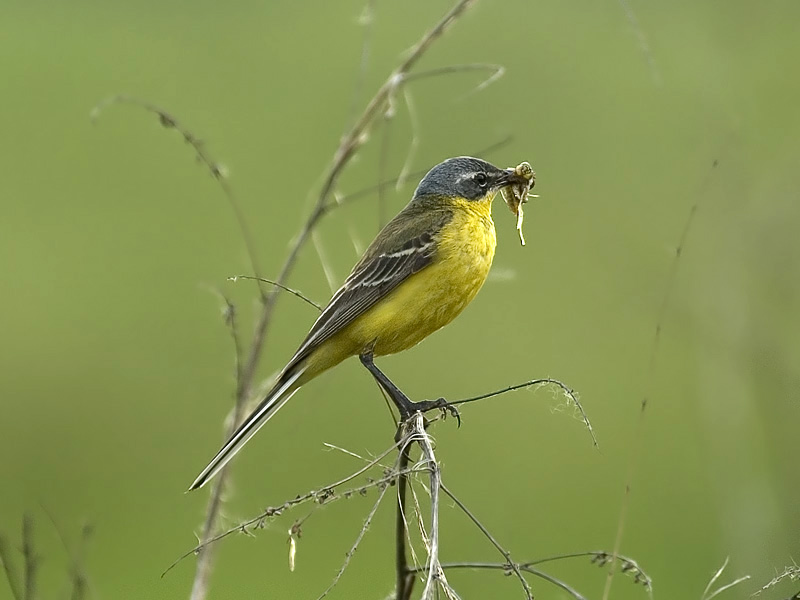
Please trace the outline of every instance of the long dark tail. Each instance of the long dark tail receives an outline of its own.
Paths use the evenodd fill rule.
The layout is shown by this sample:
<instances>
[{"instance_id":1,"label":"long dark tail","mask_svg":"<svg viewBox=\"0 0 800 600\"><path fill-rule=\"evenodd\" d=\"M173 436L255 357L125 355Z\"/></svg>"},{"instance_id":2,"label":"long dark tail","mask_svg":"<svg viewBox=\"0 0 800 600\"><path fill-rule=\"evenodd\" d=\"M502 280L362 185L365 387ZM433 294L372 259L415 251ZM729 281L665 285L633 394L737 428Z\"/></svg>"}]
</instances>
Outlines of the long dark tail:
<instances>
[{"instance_id":1,"label":"long dark tail","mask_svg":"<svg viewBox=\"0 0 800 600\"><path fill-rule=\"evenodd\" d=\"M190 486L189 491L200 488L218 473L227 463L274 414L283 406L300 387L296 382L303 373L305 369L301 367L288 374L284 374L251 414L241 424Z\"/></svg>"}]
</instances>

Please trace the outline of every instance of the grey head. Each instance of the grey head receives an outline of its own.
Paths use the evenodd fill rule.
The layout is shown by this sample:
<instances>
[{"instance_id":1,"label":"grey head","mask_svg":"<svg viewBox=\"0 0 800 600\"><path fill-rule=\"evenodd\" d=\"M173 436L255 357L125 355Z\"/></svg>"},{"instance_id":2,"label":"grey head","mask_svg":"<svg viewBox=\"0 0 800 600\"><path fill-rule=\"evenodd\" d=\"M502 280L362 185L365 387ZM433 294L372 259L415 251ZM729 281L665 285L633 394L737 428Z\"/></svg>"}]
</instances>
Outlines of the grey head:
<instances>
[{"instance_id":1,"label":"grey head","mask_svg":"<svg viewBox=\"0 0 800 600\"><path fill-rule=\"evenodd\" d=\"M465 156L448 159L432 168L421 181L414 194L414 199L435 196L458 197L473 201L483 199L489 194L514 182L516 177L513 169L501 169L483 160Z\"/></svg>"}]
</instances>

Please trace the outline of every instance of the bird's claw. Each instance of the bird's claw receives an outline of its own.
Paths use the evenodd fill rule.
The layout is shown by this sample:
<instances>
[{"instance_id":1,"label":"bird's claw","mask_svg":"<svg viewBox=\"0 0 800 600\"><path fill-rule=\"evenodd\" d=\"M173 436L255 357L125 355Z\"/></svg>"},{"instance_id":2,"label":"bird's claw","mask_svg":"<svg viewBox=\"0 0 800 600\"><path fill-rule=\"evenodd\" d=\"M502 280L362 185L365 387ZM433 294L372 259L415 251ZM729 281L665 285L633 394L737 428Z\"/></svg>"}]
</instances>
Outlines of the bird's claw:
<instances>
[{"instance_id":1,"label":"bird's claw","mask_svg":"<svg viewBox=\"0 0 800 600\"><path fill-rule=\"evenodd\" d=\"M448 414L453 417L457 420L457 427L460 428L461 424L461 419L460 414L457 408L453 405L447 402L444 398L440 397L435 401L438 406L437 407L441 412L443 417L446 418Z\"/></svg>"}]
</instances>

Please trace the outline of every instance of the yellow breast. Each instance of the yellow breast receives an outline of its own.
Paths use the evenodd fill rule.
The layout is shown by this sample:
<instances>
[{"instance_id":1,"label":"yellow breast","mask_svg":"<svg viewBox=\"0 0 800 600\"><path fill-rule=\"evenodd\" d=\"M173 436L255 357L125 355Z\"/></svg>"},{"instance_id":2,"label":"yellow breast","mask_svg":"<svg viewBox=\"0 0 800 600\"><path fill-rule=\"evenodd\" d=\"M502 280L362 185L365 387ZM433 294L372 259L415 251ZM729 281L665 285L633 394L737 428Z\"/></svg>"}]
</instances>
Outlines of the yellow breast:
<instances>
[{"instance_id":1,"label":"yellow breast","mask_svg":"<svg viewBox=\"0 0 800 600\"><path fill-rule=\"evenodd\" d=\"M376 356L400 352L418 343L435 331L452 321L473 299L486 280L495 253L496 235L491 215L491 198L481 201L457 201L452 219L440 232L435 262L407 280L371 310L371 317L357 321L349 333L354 340L376 340L374 351Z\"/></svg>"}]
</instances>

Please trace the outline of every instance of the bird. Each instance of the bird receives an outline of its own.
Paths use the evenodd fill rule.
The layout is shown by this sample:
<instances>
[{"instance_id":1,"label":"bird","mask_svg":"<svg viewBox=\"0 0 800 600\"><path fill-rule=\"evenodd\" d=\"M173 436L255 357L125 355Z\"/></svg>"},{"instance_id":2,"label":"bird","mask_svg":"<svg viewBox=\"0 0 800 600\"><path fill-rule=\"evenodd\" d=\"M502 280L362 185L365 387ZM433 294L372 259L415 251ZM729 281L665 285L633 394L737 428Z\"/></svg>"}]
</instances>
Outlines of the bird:
<instances>
[{"instance_id":1,"label":"bird","mask_svg":"<svg viewBox=\"0 0 800 600\"><path fill-rule=\"evenodd\" d=\"M246 443L303 385L351 356L356 356L396 405L403 421L414 412L441 405L441 401L412 402L374 363L374 357L394 354L413 347L429 335L452 321L473 299L486 280L495 254L496 234L491 212L492 202L498 191L511 186L530 185L515 169L503 169L477 158L462 156L448 159L435 166L422 178L409 203L382 228L339 289L334 294L295 353L280 373L275 384L191 484L190 490L200 488L218 473Z\"/></svg>"}]
</instances>

